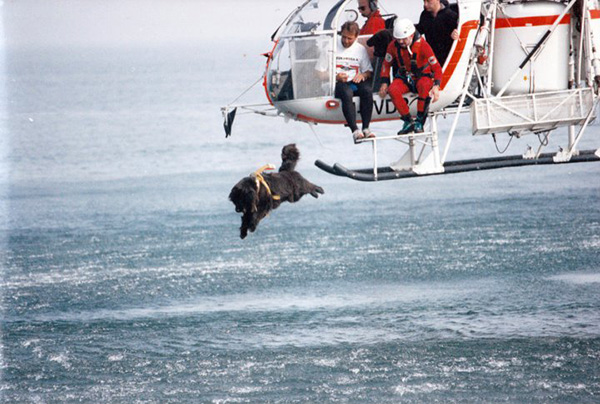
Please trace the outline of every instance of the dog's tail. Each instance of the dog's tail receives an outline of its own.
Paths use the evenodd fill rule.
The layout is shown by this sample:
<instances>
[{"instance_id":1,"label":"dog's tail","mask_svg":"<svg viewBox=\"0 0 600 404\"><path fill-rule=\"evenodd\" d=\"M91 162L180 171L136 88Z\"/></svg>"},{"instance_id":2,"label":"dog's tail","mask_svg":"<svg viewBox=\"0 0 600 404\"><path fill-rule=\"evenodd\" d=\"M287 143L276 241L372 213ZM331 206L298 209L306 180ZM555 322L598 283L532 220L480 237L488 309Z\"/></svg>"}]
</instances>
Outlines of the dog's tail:
<instances>
[{"instance_id":1,"label":"dog's tail","mask_svg":"<svg viewBox=\"0 0 600 404\"><path fill-rule=\"evenodd\" d=\"M295 144L289 144L283 147L281 155L282 159L282 164L279 171L294 171L296 165L300 158L300 153L298 149Z\"/></svg>"}]
</instances>

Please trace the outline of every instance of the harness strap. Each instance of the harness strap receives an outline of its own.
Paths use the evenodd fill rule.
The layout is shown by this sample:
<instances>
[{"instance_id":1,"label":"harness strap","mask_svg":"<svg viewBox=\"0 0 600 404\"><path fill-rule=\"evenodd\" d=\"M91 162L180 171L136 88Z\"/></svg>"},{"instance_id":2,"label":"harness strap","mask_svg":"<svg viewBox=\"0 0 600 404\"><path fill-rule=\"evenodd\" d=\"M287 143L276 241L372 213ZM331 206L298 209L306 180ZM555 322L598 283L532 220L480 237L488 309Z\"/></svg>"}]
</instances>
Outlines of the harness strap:
<instances>
[{"instance_id":1,"label":"harness strap","mask_svg":"<svg viewBox=\"0 0 600 404\"><path fill-rule=\"evenodd\" d=\"M417 65L417 52L413 52L412 47L420 38L420 34L418 37L416 32L412 42L407 48L408 53L409 51L411 69L410 73L418 80L422 77L427 77L434 78L434 74L432 72L428 73L422 73L426 68L430 66L429 62L423 66L419 68ZM408 70L405 65L403 57L402 58L401 48L397 41L395 41L395 45L398 57L400 64L400 76L404 75L408 76Z\"/></svg>"},{"instance_id":2,"label":"harness strap","mask_svg":"<svg viewBox=\"0 0 600 404\"><path fill-rule=\"evenodd\" d=\"M269 186L263 177L262 173L267 170L272 170L276 167L272 164L268 164L261 167L251 174L255 179L257 188L257 194L259 191L261 185L264 186L269 196L274 200L280 200L280 195L273 195L271 191Z\"/></svg>"}]
</instances>

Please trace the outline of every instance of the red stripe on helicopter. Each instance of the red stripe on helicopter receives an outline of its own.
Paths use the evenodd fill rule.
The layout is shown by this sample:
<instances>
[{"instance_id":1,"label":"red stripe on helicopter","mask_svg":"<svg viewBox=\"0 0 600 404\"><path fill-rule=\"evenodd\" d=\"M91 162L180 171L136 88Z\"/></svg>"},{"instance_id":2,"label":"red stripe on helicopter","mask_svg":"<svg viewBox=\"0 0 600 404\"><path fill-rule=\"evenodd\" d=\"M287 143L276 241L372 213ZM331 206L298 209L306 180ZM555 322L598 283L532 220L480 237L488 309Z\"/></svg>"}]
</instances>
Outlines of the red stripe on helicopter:
<instances>
[{"instance_id":1,"label":"red stripe on helicopter","mask_svg":"<svg viewBox=\"0 0 600 404\"><path fill-rule=\"evenodd\" d=\"M592 19L596 19L600 18L600 10L594 9L590 9L590 14Z\"/></svg>"},{"instance_id":2,"label":"red stripe on helicopter","mask_svg":"<svg viewBox=\"0 0 600 404\"><path fill-rule=\"evenodd\" d=\"M555 22L559 15L553 15L551 16L539 16L531 17L509 18L500 18L496 20L495 28L513 28L522 27L551 25ZM566 14L562 19L559 24L570 24L570 15Z\"/></svg>"},{"instance_id":3,"label":"red stripe on helicopter","mask_svg":"<svg viewBox=\"0 0 600 404\"><path fill-rule=\"evenodd\" d=\"M266 65L264 76L263 85L266 95L267 98L270 104L274 106L273 100L272 100L267 87L267 83L268 69L269 65L273 58L273 54L280 40L276 40L273 47L271 51L262 55L267 56L267 60Z\"/></svg>"},{"instance_id":4,"label":"red stripe on helicopter","mask_svg":"<svg viewBox=\"0 0 600 404\"><path fill-rule=\"evenodd\" d=\"M296 118L301 121L317 123L328 124L346 124L346 120L327 120L314 118L303 114L297 114ZM396 114L396 116L380 118L376 119L372 119L371 122L380 122L394 120L399 120L400 116ZM361 123L362 121L361 119L357 119L357 123Z\"/></svg>"},{"instance_id":5,"label":"red stripe on helicopter","mask_svg":"<svg viewBox=\"0 0 600 404\"><path fill-rule=\"evenodd\" d=\"M464 23L461 27L459 38L457 45L446 68L443 73L442 80L441 90L443 90L453 73L464 51L468 36L471 30L478 28L479 21L475 20L471 20Z\"/></svg>"},{"instance_id":6,"label":"red stripe on helicopter","mask_svg":"<svg viewBox=\"0 0 600 404\"><path fill-rule=\"evenodd\" d=\"M297 119L302 121L309 122L317 123L332 124L339 124L346 123L346 121L334 120L328 120L318 119L302 114L297 114ZM357 124L361 121L357 119Z\"/></svg>"}]
</instances>

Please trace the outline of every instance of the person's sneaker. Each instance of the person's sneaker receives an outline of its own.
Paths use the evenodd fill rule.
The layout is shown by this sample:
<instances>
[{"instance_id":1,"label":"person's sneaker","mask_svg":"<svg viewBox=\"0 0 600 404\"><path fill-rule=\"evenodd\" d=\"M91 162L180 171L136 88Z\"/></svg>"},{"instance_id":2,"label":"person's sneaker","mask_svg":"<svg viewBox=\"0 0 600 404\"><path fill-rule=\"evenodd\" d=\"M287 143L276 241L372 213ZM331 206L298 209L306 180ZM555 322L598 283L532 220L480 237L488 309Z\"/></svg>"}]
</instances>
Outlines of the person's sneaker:
<instances>
[{"instance_id":1,"label":"person's sneaker","mask_svg":"<svg viewBox=\"0 0 600 404\"><path fill-rule=\"evenodd\" d=\"M365 137L362 131L358 129L354 131L353 134L354 144L359 143L359 140L361 140Z\"/></svg>"},{"instance_id":2,"label":"person's sneaker","mask_svg":"<svg viewBox=\"0 0 600 404\"><path fill-rule=\"evenodd\" d=\"M398 132L398 136L399 135L405 134L413 132L413 127L414 129L415 122L411 120L412 121L404 121L404 125L402 129Z\"/></svg>"},{"instance_id":3,"label":"person's sneaker","mask_svg":"<svg viewBox=\"0 0 600 404\"><path fill-rule=\"evenodd\" d=\"M423 125L420 121L416 120L414 124L414 132L417 133L423 133L424 131Z\"/></svg>"},{"instance_id":4,"label":"person's sneaker","mask_svg":"<svg viewBox=\"0 0 600 404\"><path fill-rule=\"evenodd\" d=\"M362 130L363 133L365 138L374 138L376 137L374 133L368 128L366 128Z\"/></svg>"}]
</instances>

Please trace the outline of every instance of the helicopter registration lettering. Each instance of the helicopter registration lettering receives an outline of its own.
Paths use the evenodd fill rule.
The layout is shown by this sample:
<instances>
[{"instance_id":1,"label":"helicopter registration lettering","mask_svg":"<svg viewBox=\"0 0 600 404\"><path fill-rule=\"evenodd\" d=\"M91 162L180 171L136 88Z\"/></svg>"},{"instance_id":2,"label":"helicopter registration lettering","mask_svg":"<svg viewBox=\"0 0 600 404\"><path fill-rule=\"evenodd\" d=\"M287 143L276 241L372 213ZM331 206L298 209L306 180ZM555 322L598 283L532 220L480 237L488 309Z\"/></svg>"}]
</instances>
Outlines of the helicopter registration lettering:
<instances>
[{"instance_id":1,"label":"helicopter registration lettering","mask_svg":"<svg viewBox=\"0 0 600 404\"><path fill-rule=\"evenodd\" d=\"M373 101L376 114L381 115L383 112L386 114L391 114L396 112L397 110L393 103L391 99L382 99L378 101L376 100ZM384 108L385 108L385 112L384 112Z\"/></svg>"}]
</instances>

